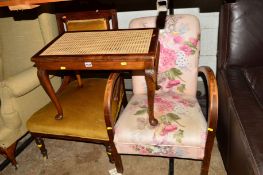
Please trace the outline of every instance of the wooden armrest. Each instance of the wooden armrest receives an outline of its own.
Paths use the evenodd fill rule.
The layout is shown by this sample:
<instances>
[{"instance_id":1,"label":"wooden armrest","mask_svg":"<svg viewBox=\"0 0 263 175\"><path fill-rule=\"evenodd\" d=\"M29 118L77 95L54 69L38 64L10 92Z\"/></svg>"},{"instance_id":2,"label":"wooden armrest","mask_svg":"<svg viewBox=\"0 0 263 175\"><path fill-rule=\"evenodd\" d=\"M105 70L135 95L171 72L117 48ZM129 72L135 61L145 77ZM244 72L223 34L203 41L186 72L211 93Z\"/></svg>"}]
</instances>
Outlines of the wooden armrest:
<instances>
[{"instance_id":1,"label":"wooden armrest","mask_svg":"<svg viewBox=\"0 0 263 175\"><path fill-rule=\"evenodd\" d=\"M198 69L198 73L202 75L204 75L204 77L206 81L208 89L208 117L207 122L208 126L207 137L206 141L205 148L204 158L202 164L202 172L208 172L209 162L210 164L212 150L214 142L214 139L216 135L217 124L218 114L218 89L216 79L213 71L210 67L204 66L200 66Z\"/></svg>"},{"instance_id":2,"label":"wooden armrest","mask_svg":"<svg viewBox=\"0 0 263 175\"><path fill-rule=\"evenodd\" d=\"M113 128L117 119L122 105L126 106L127 105L126 92L125 94L124 82L123 78L120 73L111 73L108 79L107 84L105 89L104 100L104 115L107 129L110 140L113 140Z\"/></svg>"},{"instance_id":3,"label":"wooden armrest","mask_svg":"<svg viewBox=\"0 0 263 175\"><path fill-rule=\"evenodd\" d=\"M198 72L204 75L207 83L208 89L208 99L209 103L208 110L208 131L212 131L212 133L216 133L218 114L218 89L216 79L213 70L209 67L205 66L201 66L198 68Z\"/></svg>"}]
</instances>

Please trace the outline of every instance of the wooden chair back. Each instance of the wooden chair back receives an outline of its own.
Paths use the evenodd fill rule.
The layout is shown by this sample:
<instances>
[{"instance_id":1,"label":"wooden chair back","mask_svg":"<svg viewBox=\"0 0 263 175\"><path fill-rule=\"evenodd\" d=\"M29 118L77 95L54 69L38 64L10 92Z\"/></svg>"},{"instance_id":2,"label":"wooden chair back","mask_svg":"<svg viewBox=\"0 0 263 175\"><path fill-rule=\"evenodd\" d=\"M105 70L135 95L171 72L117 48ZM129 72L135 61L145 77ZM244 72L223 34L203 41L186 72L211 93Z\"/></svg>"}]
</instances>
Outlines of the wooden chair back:
<instances>
[{"instance_id":1,"label":"wooden chair back","mask_svg":"<svg viewBox=\"0 0 263 175\"><path fill-rule=\"evenodd\" d=\"M71 12L61 13L56 14L57 23L58 27L59 33L62 33L66 31L75 31L96 30L103 30L118 29L118 25L117 16L116 10L112 9L108 10L105 10L87 11Z\"/></svg>"}]
</instances>

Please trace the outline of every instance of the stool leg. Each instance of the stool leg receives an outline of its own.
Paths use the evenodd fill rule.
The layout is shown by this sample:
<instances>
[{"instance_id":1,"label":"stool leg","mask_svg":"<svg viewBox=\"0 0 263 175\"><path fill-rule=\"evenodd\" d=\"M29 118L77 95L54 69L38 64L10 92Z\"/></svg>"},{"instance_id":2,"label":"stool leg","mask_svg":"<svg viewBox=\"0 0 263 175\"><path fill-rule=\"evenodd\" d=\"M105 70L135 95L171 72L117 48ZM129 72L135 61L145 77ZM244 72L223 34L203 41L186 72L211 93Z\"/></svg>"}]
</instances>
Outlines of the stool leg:
<instances>
[{"instance_id":1,"label":"stool leg","mask_svg":"<svg viewBox=\"0 0 263 175\"><path fill-rule=\"evenodd\" d=\"M44 159L47 159L48 158L47 151L45 147L44 140L40 137L35 137L35 141L37 145L40 150L42 155L43 155Z\"/></svg>"},{"instance_id":2,"label":"stool leg","mask_svg":"<svg viewBox=\"0 0 263 175\"><path fill-rule=\"evenodd\" d=\"M110 162L112 163L116 163L115 162L112 156L112 150L110 145L105 145L107 154Z\"/></svg>"}]
</instances>

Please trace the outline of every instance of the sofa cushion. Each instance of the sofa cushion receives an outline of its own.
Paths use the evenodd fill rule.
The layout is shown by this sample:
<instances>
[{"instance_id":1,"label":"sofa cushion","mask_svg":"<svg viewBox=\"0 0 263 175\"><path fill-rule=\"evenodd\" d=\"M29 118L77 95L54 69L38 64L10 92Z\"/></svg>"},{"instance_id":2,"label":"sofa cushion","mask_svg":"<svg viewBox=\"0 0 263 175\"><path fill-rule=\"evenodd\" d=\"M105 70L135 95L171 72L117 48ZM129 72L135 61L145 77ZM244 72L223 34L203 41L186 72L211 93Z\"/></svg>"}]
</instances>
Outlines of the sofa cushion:
<instances>
[{"instance_id":1,"label":"sofa cushion","mask_svg":"<svg viewBox=\"0 0 263 175\"><path fill-rule=\"evenodd\" d=\"M156 126L151 126L148 121L147 104L147 96L142 94L137 94L133 96L121 115L115 126L115 133L114 142L119 153L154 155L160 156L188 158L201 159L203 158L207 131L207 125L204 117L201 111L201 109L196 98L191 96L182 95L172 92L167 93L156 93L154 102L155 108L154 112L159 124Z\"/></svg>"}]
</instances>

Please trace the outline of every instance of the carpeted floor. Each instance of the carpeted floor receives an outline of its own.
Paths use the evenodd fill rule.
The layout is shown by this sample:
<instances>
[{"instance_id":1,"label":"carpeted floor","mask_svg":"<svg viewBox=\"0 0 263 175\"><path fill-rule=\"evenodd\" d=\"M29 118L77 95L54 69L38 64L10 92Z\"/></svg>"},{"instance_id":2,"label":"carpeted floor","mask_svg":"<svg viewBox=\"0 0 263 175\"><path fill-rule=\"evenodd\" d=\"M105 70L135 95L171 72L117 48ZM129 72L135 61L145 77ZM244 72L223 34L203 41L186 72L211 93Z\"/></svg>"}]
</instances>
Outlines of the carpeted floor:
<instances>
[{"instance_id":1,"label":"carpeted floor","mask_svg":"<svg viewBox=\"0 0 263 175\"><path fill-rule=\"evenodd\" d=\"M108 171L114 168L114 164L109 163L105 148L103 145L88 143L69 141L59 140L45 139L46 146L48 150L49 159L45 160L43 158L35 143L33 141L17 158L19 165L17 171L10 163L0 174L3 175L109 175ZM122 159L124 168L124 175L164 175L168 174L168 159L166 158L122 155ZM201 162L192 160L175 159L175 175L198 175L200 171ZM220 155L217 146L216 142L212 154L212 158L210 166L209 175L226 175Z\"/></svg>"}]
</instances>

